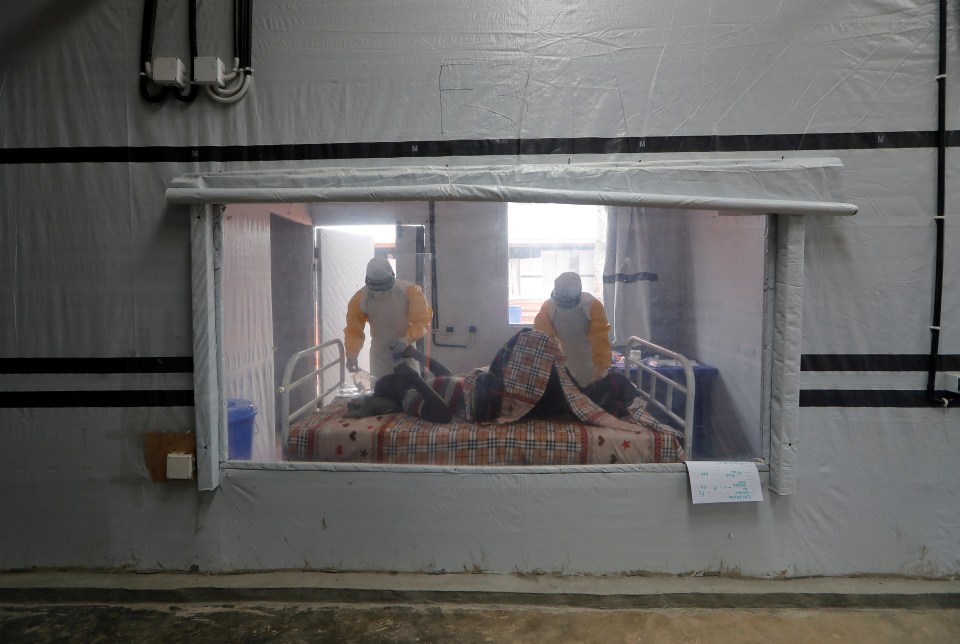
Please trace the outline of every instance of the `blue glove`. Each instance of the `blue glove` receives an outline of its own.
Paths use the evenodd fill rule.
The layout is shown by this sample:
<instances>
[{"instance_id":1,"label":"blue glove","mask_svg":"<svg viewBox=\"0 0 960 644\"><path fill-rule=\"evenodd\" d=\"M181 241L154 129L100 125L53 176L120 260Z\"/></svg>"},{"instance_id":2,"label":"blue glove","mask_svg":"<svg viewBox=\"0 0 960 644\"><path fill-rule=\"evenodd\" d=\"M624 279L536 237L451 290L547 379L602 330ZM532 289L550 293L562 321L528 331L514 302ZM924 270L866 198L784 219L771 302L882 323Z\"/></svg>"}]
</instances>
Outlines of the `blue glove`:
<instances>
[{"instance_id":1,"label":"blue glove","mask_svg":"<svg viewBox=\"0 0 960 644\"><path fill-rule=\"evenodd\" d=\"M404 352L408 346L407 340L400 338L390 345L389 349L393 354L395 358L400 354Z\"/></svg>"}]
</instances>

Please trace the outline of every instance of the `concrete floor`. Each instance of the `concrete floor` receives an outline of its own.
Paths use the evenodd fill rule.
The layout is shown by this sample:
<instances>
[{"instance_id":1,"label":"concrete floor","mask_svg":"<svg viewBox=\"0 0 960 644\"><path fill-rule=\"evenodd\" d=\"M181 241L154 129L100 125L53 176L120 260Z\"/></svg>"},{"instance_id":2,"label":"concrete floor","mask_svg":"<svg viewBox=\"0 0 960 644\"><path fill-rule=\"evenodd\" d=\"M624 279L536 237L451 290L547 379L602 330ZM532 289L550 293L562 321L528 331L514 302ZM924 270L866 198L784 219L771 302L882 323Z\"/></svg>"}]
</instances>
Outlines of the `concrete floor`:
<instances>
[{"instance_id":1,"label":"concrete floor","mask_svg":"<svg viewBox=\"0 0 960 644\"><path fill-rule=\"evenodd\" d=\"M57 572L0 573L0 642L465 642L764 642L960 642L960 580L929 581L883 578L759 580L706 577L572 577L459 574L451 575L408 575L293 572L224 575Z\"/></svg>"}]
</instances>

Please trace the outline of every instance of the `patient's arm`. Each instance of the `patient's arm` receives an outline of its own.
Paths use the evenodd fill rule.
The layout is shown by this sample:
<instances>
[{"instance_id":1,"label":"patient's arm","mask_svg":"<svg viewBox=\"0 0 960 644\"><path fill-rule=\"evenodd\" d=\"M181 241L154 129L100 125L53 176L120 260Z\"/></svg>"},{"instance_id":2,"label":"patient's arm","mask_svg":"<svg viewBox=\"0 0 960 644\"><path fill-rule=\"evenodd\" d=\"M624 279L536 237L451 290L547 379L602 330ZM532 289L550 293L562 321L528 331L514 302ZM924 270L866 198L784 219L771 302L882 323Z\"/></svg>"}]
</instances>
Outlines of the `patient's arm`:
<instances>
[{"instance_id":1,"label":"patient's arm","mask_svg":"<svg viewBox=\"0 0 960 644\"><path fill-rule=\"evenodd\" d=\"M413 345L409 345L402 354L404 358L413 358L422 364L429 371L435 376L449 376L453 373L437 360L428 357L416 349Z\"/></svg>"}]
</instances>

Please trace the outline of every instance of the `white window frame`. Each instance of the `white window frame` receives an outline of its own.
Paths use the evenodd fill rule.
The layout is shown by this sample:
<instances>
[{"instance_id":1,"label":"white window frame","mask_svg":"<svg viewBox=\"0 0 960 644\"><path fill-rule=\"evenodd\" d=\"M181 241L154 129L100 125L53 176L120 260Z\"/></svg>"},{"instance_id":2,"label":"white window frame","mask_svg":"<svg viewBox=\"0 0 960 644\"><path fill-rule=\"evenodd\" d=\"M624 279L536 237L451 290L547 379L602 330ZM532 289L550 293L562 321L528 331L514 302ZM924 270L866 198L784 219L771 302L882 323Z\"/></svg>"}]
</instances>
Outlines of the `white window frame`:
<instances>
[{"instance_id":1,"label":"white window frame","mask_svg":"<svg viewBox=\"0 0 960 644\"><path fill-rule=\"evenodd\" d=\"M569 203L689 210L715 210L730 214L768 215L775 224L776 254L766 290L767 308L762 366L764 386L764 453L769 453L770 489L779 494L794 494L796 486L805 216L850 216L858 211L854 205L836 200L841 163L837 158L806 159L677 161L671 162L445 167L341 168L188 174L173 181L167 192L168 202L191 205L194 344L194 385L199 490L214 490L220 483L221 470L226 460L226 403L220 376L224 371L222 344L223 330L220 281L223 205L245 203L283 203L417 201L471 201Z\"/></svg>"}]
</instances>

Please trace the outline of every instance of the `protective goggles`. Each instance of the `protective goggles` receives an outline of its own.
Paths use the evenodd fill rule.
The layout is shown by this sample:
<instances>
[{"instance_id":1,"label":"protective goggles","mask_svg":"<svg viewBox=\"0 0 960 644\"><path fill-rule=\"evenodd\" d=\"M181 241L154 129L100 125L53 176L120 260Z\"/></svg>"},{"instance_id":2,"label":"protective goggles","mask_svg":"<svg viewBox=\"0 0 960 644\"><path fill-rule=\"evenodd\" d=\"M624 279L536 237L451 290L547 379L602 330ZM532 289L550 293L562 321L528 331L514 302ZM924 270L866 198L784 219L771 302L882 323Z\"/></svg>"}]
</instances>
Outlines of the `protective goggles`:
<instances>
[{"instance_id":1,"label":"protective goggles","mask_svg":"<svg viewBox=\"0 0 960 644\"><path fill-rule=\"evenodd\" d=\"M388 278L380 280L372 280L369 278L365 278L365 283L370 290L375 291L388 291L395 285L395 277L392 276Z\"/></svg>"}]
</instances>

